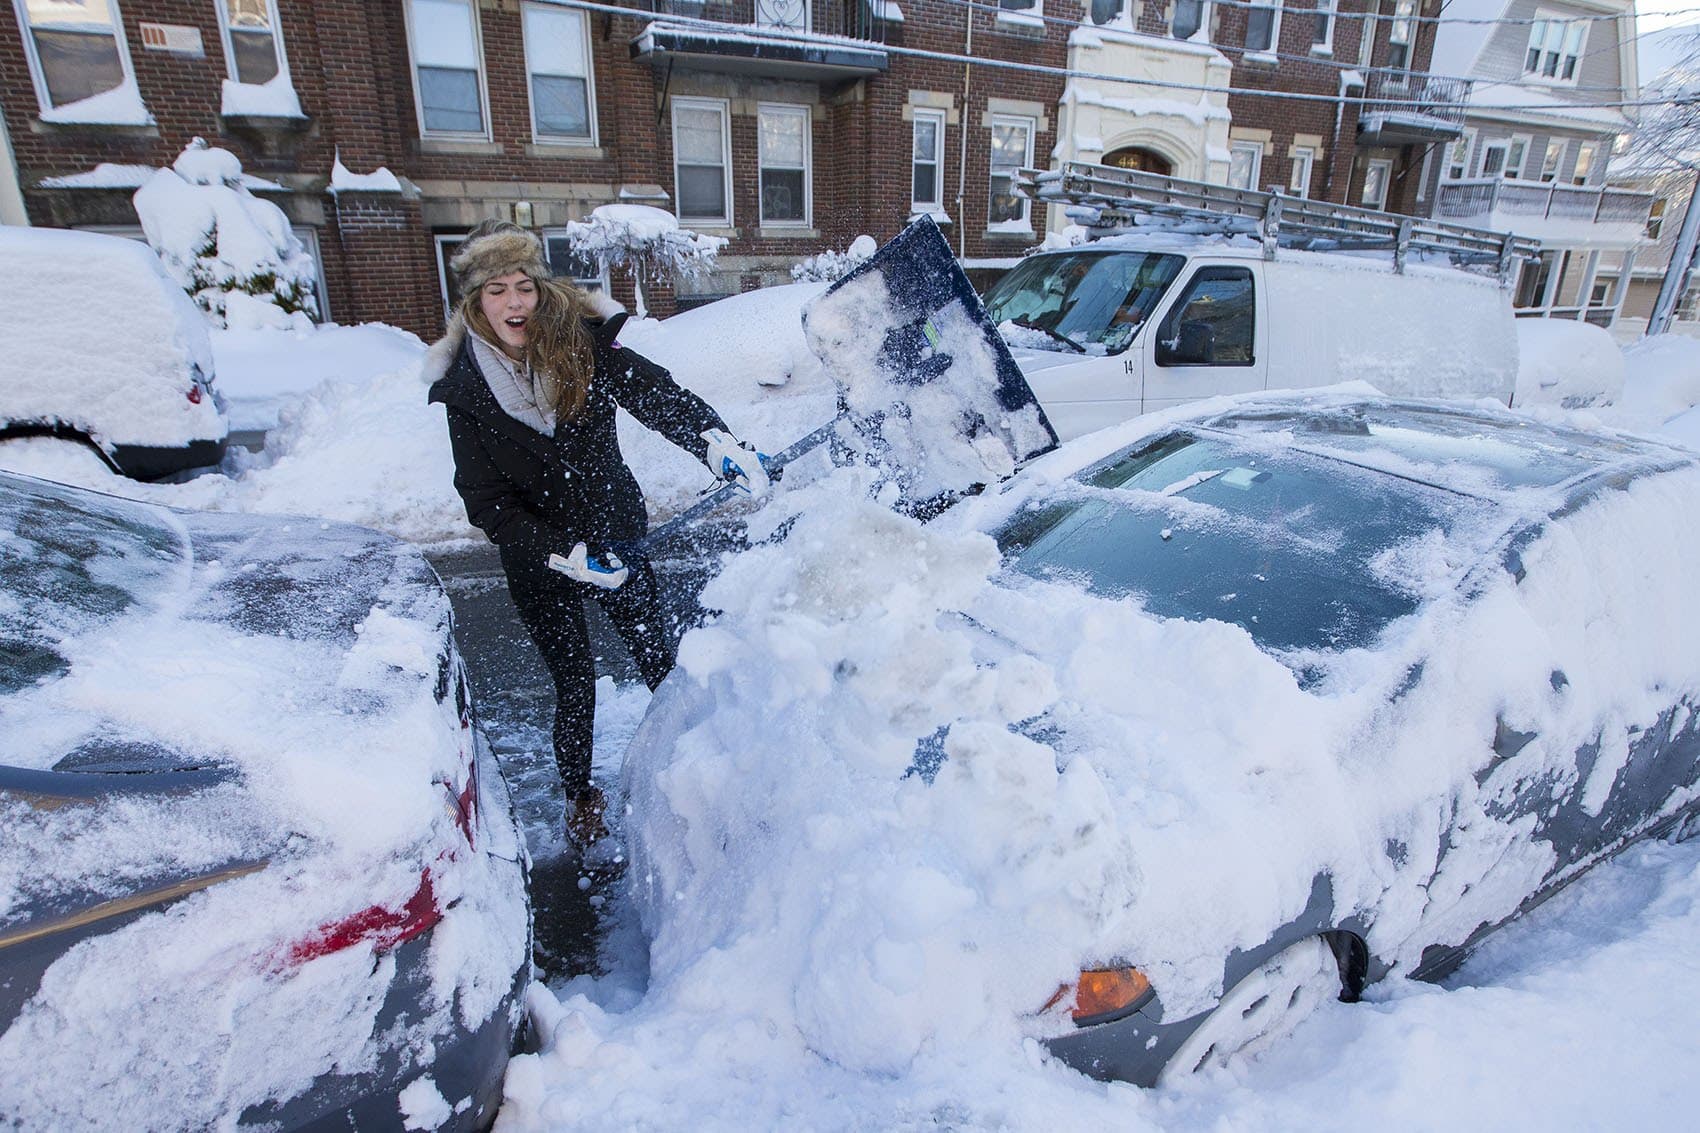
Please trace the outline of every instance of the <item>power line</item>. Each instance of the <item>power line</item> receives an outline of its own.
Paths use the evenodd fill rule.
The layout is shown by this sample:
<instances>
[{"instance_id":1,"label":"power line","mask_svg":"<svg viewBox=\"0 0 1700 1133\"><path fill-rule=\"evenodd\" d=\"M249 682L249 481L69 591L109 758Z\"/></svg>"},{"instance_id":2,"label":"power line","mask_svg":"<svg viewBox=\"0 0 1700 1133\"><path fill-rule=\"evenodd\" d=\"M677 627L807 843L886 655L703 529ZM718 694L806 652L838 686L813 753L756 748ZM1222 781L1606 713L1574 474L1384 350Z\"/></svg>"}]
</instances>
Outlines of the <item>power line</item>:
<instances>
[{"instance_id":1,"label":"power line","mask_svg":"<svg viewBox=\"0 0 1700 1133\"><path fill-rule=\"evenodd\" d=\"M660 16L651 11L589 0L554 0L564 6L749 38L753 34L768 40L807 46L830 42L911 58L921 58L993 69L1043 74L1160 89L1294 101L1357 105L1385 105L1390 99L1210 85L1080 70L1072 68L997 59L872 42L841 36L830 36L778 28L763 28L752 34L747 27L694 17ZM1669 100L1625 99L1591 102L1509 104L1492 106L1492 110L1562 113L1596 109L1622 109L1669 105Z\"/></svg>"}]
</instances>

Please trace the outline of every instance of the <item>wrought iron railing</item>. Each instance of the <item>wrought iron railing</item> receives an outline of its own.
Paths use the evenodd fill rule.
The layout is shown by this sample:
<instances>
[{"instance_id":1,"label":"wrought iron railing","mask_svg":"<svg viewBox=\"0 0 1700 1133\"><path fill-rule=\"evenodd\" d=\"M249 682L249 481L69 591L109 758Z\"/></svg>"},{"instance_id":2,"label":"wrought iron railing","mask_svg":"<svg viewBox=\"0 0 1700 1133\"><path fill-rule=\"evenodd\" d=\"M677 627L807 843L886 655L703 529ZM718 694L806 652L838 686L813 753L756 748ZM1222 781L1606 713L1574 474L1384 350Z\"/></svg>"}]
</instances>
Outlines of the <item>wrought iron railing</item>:
<instances>
[{"instance_id":1,"label":"wrought iron railing","mask_svg":"<svg viewBox=\"0 0 1700 1133\"><path fill-rule=\"evenodd\" d=\"M1363 116L1378 114L1417 114L1462 126L1471 93L1471 80L1434 76L1395 69L1377 69L1367 74L1362 111Z\"/></svg>"},{"instance_id":2,"label":"wrought iron railing","mask_svg":"<svg viewBox=\"0 0 1700 1133\"><path fill-rule=\"evenodd\" d=\"M897 6L884 0L649 0L648 7L658 16L704 19L755 29L771 29L789 34L803 32L884 42Z\"/></svg>"}]
</instances>

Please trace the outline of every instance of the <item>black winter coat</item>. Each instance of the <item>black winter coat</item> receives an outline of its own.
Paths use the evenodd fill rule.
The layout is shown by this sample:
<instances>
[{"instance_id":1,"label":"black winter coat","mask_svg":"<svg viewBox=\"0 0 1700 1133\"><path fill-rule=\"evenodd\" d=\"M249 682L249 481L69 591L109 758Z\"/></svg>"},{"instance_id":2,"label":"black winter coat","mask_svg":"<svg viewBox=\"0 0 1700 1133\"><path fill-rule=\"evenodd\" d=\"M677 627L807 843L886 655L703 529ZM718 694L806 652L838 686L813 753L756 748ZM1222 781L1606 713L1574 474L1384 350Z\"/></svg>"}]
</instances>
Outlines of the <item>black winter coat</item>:
<instances>
[{"instance_id":1,"label":"black winter coat","mask_svg":"<svg viewBox=\"0 0 1700 1133\"><path fill-rule=\"evenodd\" d=\"M648 531L647 513L639 486L619 450L615 409L621 406L641 423L702 460L706 458L705 430L727 428L717 413L700 398L677 384L664 368L615 342L624 314L589 322L594 342L594 370L585 405L576 419L557 422L552 438L511 417L499 404L480 370L458 319L433 352L439 366L448 353L446 372L430 386L429 401L445 404L456 471L454 481L471 521L498 546L507 573L540 577L552 552L566 555L578 541L595 547L639 539Z\"/></svg>"}]
</instances>

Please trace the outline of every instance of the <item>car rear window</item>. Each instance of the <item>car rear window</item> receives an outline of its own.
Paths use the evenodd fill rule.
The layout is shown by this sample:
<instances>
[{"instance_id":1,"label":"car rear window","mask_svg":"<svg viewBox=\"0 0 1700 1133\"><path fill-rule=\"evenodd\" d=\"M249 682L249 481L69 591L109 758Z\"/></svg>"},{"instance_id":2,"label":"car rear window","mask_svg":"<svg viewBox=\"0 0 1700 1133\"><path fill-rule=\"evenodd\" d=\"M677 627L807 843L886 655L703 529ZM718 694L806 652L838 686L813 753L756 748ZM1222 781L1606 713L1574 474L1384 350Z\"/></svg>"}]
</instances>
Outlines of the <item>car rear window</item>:
<instances>
[{"instance_id":1,"label":"car rear window","mask_svg":"<svg viewBox=\"0 0 1700 1133\"><path fill-rule=\"evenodd\" d=\"M1394 620L1413 611L1429 595L1452 587L1467 564L1447 542L1456 526L1487 517L1491 503L1288 448L1241 448L1222 438L1178 432L1100 463L994 532L1011 568L1035 577L1070 580L1106 597L1133 596L1158 616L1234 622L1270 651L1334 651L1368 645Z\"/></svg>"},{"instance_id":2,"label":"car rear window","mask_svg":"<svg viewBox=\"0 0 1700 1133\"><path fill-rule=\"evenodd\" d=\"M61 647L69 638L119 616L140 604L150 605L187 579L190 561L186 537L169 512L121 499L0 473L0 663L0 692L13 692L66 669Z\"/></svg>"}]
</instances>

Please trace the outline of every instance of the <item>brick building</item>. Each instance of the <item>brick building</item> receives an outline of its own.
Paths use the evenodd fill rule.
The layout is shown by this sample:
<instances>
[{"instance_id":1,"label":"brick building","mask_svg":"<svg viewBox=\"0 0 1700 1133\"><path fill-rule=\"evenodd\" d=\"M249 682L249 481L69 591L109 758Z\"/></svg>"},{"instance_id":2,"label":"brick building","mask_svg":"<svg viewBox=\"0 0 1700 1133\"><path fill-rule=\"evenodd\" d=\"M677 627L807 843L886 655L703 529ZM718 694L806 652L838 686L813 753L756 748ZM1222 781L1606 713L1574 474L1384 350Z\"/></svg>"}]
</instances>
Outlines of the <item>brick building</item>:
<instances>
[{"instance_id":1,"label":"brick building","mask_svg":"<svg viewBox=\"0 0 1700 1133\"><path fill-rule=\"evenodd\" d=\"M556 271L592 283L596 268L573 259L560 229L602 203L652 204L727 242L714 275L644 291L656 312L785 279L796 260L867 233L886 240L918 212L934 216L969 267L1002 265L1063 223L1007 191L1014 167L1077 159L1141 163L1190 177L1408 207L1417 203L1424 146L1458 133L1424 88L1427 40L1408 18L1413 0L1290 0L1286 8L1219 0L1002 0L1002 6L954 0L651 0L643 5L583 7L551 0L22 0L0 34L0 101L30 222L136 233L132 191L197 135L237 153L256 191L280 204L318 259L329 314L339 321L385 320L429 336L439 331L452 286L443 264L464 232L485 216L508 216L542 233ZM1354 100L1368 83L1404 112L1373 117ZM1228 93L1229 87L1309 92L1308 103ZM400 178L388 188L361 176L383 168ZM599 281L629 303L629 280ZM1371 19L1365 1L1389 9Z\"/></svg>"}]
</instances>

